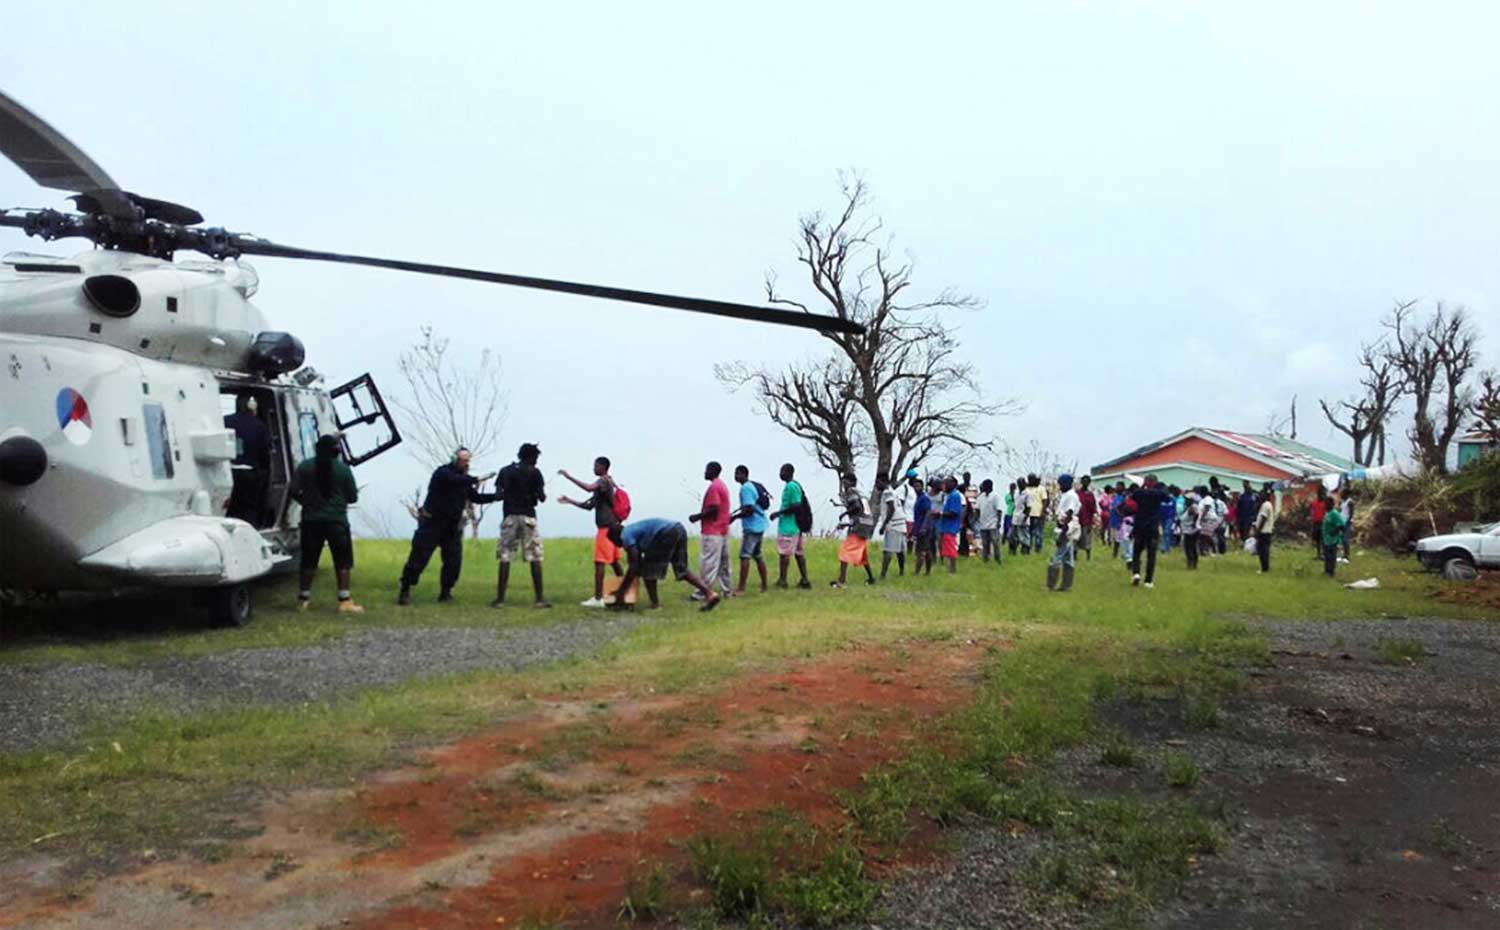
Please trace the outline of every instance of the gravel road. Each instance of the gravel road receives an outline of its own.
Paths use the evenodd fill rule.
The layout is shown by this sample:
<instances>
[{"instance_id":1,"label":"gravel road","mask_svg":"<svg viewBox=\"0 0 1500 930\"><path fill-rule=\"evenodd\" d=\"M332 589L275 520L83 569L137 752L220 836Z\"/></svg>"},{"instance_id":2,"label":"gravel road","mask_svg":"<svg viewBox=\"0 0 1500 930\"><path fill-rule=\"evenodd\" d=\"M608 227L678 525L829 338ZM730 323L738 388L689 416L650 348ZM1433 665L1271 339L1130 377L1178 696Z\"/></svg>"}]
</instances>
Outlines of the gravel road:
<instances>
[{"instance_id":1,"label":"gravel road","mask_svg":"<svg viewBox=\"0 0 1500 930\"><path fill-rule=\"evenodd\" d=\"M1141 762L1128 771L1099 765L1100 745L1084 745L1059 753L1051 769L1064 786L1087 796L1132 795L1151 799L1167 794L1160 747L1163 739L1194 758L1205 774L1198 795L1222 798L1231 812L1228 847L1192 876L1181 898L1165 903L1149 924L1161 930L1332 927L1497 927L1500 921L1500 830L1492 800L1500 786L1500 624L1427 618L1312 622L1247 620L1272 646L1272 668L1252 670L1246 693L1227 702L1221 728L1188 732L1172 717L1127 706L1101 706L1107 724L1128 731L1141 750ZM987 827L957 835L953 855L887 885L882 892L883 915L871 926L957 928L1007 927L1049 930L1087 926L1092 915L1078 906L1039 896L1023 879L1037 853L1058 851L1057 841L1029 832L1012 837L1003 827ZM1415 663L1391 662L1382 647L1396 639L1425 652ZM1434 848L1434 824L1455 824L1446 851Z\"/></svg>"},{"instance_id":2,"label":"gravel road","mask_svg":"<svg viewBox=\"0 0 1500 930\"><path fill-rule=\"evenodd\" d=\"M355 688L394 684L414 678L486 669L510 671L591 654L642 621L630 615L595 618L504 632L471 628L387 629L373 628L325 645L290 648L247 649L199 657L170 659L123 667L94 664L53 664L38 666L0 666L0 753L65 745L76 740L90 721L131 708L151 706L188 713L226 708L326 700Z\"/></svg>"}]
</instances>

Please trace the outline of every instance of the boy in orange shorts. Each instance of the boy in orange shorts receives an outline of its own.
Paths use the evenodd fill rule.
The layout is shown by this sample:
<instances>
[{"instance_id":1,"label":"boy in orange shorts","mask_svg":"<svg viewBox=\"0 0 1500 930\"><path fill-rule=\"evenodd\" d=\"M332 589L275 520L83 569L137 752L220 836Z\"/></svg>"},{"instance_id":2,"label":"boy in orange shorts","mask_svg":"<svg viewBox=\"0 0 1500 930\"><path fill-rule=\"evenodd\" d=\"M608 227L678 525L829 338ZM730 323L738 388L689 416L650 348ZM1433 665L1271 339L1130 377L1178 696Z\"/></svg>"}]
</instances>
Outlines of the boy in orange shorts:
<instances>
[{"instance_id":1,"label":"boy in orange shorts","mask_svg":"<svg viewBox=\"0 0 1500 930\"><path fill-rule=\"evenodd\" d=\"M595 481L586 483L578 480L564 468L559 474L583 490L590 493L590 497L583 501L573 500L565 496L559 497L559 502L594 511L596 527L593 556L595 580L593 597L580 603L583 607L604 608L603 587L606 567L611 567L616 578L624 574L619 563L620 550L610 538L610 528L618 522L615 507L616 486L609 473L611 462L606 456L600 456L594 461Z\"/></svg>"},{"instance_id":2,"label":"boy in orange shorts","mask_svg":"<svg viewBox=\"0 0 1500 930\"><path fill-rule=\"evenodd\" d=\"M844 588L847 576L849 565L861 565L867 573L867 584L874 585L876 581L868 557L868 541L873 533L875 518L863 496L857 488L857 478L853 473L843 476L841 500L848 523L848 532L839 552L839 578L829 584L835 588Z\"/></svg>"}]
</instances>

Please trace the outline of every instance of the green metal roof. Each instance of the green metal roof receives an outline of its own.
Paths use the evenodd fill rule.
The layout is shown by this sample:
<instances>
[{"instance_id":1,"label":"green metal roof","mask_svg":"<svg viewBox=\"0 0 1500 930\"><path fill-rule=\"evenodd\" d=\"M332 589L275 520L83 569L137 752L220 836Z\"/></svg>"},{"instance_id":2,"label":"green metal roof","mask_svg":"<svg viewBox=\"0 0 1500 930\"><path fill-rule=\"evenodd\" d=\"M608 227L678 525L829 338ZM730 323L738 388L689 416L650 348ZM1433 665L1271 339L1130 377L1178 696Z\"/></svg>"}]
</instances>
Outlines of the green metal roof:
<instances>
[{"instance_id":1,"label":"green metal roof","mask_svg":"<svg viewBox=\"0 0 1500 930\"><path fill-rule=\"evenodd\" d=\"M1263 434L1249 434L1251 438L1290 453L1302 455L1315 460L1325 462L1333 466L1330 471L1346 472L1359 467L1354 461L1291 439Z\"/></svg>"}]
</instances>

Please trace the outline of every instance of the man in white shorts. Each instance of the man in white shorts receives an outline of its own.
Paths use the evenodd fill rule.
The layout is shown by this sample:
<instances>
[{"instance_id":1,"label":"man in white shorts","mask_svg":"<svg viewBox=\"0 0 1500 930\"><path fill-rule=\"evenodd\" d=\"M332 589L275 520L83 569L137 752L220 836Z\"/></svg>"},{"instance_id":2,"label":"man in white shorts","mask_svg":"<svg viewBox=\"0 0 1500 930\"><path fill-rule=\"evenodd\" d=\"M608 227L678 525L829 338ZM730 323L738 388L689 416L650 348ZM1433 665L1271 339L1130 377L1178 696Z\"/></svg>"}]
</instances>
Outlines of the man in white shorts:
<instances>
[{"instance_id":1,"label":"man in white shorts","mask_svg":"<svg viewBox=\"0 0 1500 930\"><path fill-rule=\"evenodd\" d=\"M875 484L876 495L880 502L882 546L883 550L881 580L885 579L893 556L897 559L899 575L904 576L910 487L904 484L900 490L890 486L885 474L876 475Z\"/></svg>"}]
</instances>

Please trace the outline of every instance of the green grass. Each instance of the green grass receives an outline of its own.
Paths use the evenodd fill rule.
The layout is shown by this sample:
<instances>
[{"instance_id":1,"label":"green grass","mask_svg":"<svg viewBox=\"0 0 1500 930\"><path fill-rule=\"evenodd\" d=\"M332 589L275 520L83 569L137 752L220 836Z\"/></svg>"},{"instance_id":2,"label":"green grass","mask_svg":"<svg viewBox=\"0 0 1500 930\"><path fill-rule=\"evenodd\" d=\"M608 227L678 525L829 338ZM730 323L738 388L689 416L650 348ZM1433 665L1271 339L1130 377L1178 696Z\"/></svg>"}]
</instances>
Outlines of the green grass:
<instances>
[{"instance_id":1,"label":"green grass","mask_svg":"<svg viewBox=\"0 0 1500 930\"><path fill-rule=\"evenodd\" d=\"M644 614L643 624L593 657L517 673L479 672L362 690L331 702L186 715L161 707L121 708L67 748L0 755L0 860L26 852L61 851L106 857L124 847L167 849L213 837L215 820L229 821L225 798L304 785L337 785L408 758L412 747L469 734L527 709L534 694L579 693L598 685L638 693L700 690L733 676L823 654L852 642L883 643L909 637L939 643L985 633L1011 638L1015 649L997 654L975 709L954 724L977 763L955 768L949 789L919 801L944 823L1026 802L1026 792L996 795L996 775L1012 755L1036 758L1082 739L1092 730L1092 701L1105 696L1175 696L1189 720L1217 719L1219 696L1235 686L1234 661L1256 661L1254 625L1227 618L1266 616L1316 619L1440 614L1478 619L1481 611L1437 601L1438 582L1409 562L1373 556L1360 559L1359 574L1380 576L1379 591L1351 592L1323 578L1317 566L1288 554L1271 577L1257 576L1253 557L1232 556L1207 562L1190 576L1175 556L1164 559L1155 591L1131 588L1120 564L1104 558L1080 565L1077 585L1067 596L1046 592L1041 558L1010 558L1002 568L966 562L956 578L942 574L832 592L824 583L835 568L835 543L817 540L808 548L815 590L752 595L704 615L685 602L686 586L663 583L664 610ZM176 615L110 632L53 631L48 618L29 617L7 635L0 662L34 665L63 661L123 664L241 649L325 642L369 626L512 628L600 618L575 604L591 592L592 573L586 540L548 540L547 578L553 611L489 610L494 566L491 543L469 543L456 606L435 605L435 564L410 609L391 603L406 544L396 541L360 541L354 590L370 611L359 621L334 615L328 572L318 579L314 612L295 613L293 585L278 582L260 590L255 623L242 630L206 630L194 618ZM874 774L866 792L891 797L850 801L851 812L869 836L894 843L904 834L904 809L918 803L917 778ZM556 764L577 760L602 732L590 722L556 738ZM521 576L512 600L527 603L526 577Z\"/></svg>"},{"instance_id":2,"label":"green grass","mask_svg":"<svg viewBox=\"0 0 1500 930\"><path fill-rule=\"evenodd\" d=\"M879 888L866 874L864 858L848 834L829 835L793 812L771 809L758 829L727 835L703 835L688 842L694 877L709 891L715 917L757 926L835 927L863 920L872 913Z\"/></svg>"},{"instance_id":3,"label":"green grass","mask_svg":"<svg viewBox=\"0 0 1500 930\"><path fill-rule=\"evenodd\" d=\"M665 914L668 885L668 874L665 866L658 862L632 872L628 878L626 892L618 909L617 918L623 922L653 922Z\"/></svg>"},{"instance_id":4,"label":"green grass","mask_svg":"<svg viewBox=\"0 0 1500 930\"><path fill-rule=\"evenodd\" d=\"M1121 768L1131 768L1137 764L1137 754L1134 746L1123 734L1115 733L1109 733L1105 739L1101 748L1099 760L1101 764Z\"/></svg>"},{"instance_id":5,"label":"green grass","mask_svg":"<svg viewBox=\"0 0 1500 930\"><path fill-rule=\"evenodd\" d=\"M1394 665L1412 665L1424 660L1428 654L1425 644L1419 640L1403 638L1380 639L1376 644L1376 651L1381 662Z\"/></svg>"},{"instance_id":6,"label":"green grass","mask_svg":"<svg viewBox=\"0 0 1500 930\"><path fill-rule=\"evenodd\" d=\"M1201 772L1199 767L1193 759L1185 753L1173 752L1168 752L1165 759L1166 782L1173 788L1186 789L1191 789L1197 786L1201 778Z\"/></svg>"}]
</instances>

